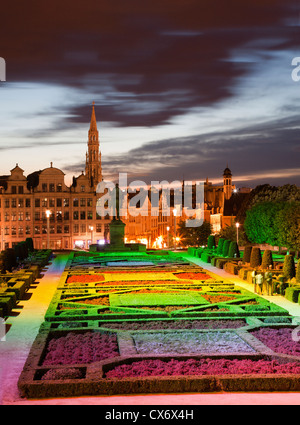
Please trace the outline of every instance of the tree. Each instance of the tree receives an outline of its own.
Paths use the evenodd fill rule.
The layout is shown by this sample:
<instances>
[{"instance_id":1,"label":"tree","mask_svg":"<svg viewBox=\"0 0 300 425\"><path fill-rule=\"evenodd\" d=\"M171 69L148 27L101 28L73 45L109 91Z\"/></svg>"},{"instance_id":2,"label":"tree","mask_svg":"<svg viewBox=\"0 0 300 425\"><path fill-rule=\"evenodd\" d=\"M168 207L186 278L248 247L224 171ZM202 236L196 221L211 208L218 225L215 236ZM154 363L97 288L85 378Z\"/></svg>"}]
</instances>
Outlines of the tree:
<instances>
[{"instance_id":1,"label":"tree","mask_svg":"<svg viewBox=\"0 0 300 425\"><path fill-rule=\"evenodd\" d=\"M300 283L300 260L299 258L297 263L296 278L296 282L299 283Z\"/></svg>"},{"instance_id":2,"label":"tree","mask_svg":"<svg viewBox=\"0 0 300 425\"><path fill-rule=\"evenodd\" d=\"M272 251L270 250L265 250L263 254L262 261L262 269L268 269L270 265L271 266L273 267L273 262Z\"/></svg>"},{"instance_id":3,"label":"tree","mask_svg":"<svg viewBox=\"0 0 300 425\"><path fill-rule=\"evenodd\" d=\"M259 247L252 247L251 255L250 260L250 266L251 268L255 268L260 266L262 262L261 251Z\"/></svg>"},{"instance_id":4,"label":"tree","mask_svg":"<svg viewBox=\"0 0 300 425\"><path fill-rule=\"evenodd\" d=\"M208 238L207 245L208 249L213 249L216 245L215 240L215 236L213 235L209 235Z\"/></svg>"},{"instance_id":5,"label":"tree","mask_svg":"<svg viewBox=\"0 0 300 425\"><path fill-rule=\"evenodd\" d=\"M178 232L180 237L183 244L189 246L199 246L206 245L208 240L209 235L210 235L212 230L211 226L209 222L204 221L202 225L197 227L186 227L185 221L180 221L178 225Z\"/></svg>"},{"instance_id":6,"label":"tree","mask_svg":"<svg viewBox=\"0 0 300 425\"><path fill-rule=\"evenodd\" d=\"M286 279L291 279L296 276L295 268L294 257L291 255L286 255L284 261L283 270L283 274Z\"/></svg>"},{"instance_id":7,"label":"tree","mask_svg":"<svg viewBox=\"0 0 300 425\"><path fill-rule=\"evenodd\" d=\"M227 257L228 255L229 248L231 241L229 240L225 240L223 245L222 254L223 257Z\"/></svg>"},{"instance_id":8,"label":"tree","mask_svg":"<svg viewBox=\"0 0 300 425\"><path fill-rule=\"evenodd\" d=\"M298 251L300 250L300 202L292 202L284 204L283 208L278 212L275 218L274 223L277 230L278 228L278 245L286 247L289 249L294 249Z\"/></svg>"},{"instance_id":9,"label":"tree","mask_svg":"<svg viewBox=\"0 0 300 425\"><path fill-rule=\"evenodd\" d=\"M243 259L243 263L250 263L251 254L252 250L252 246L250 245L246 245L244 249Z\"/></svg>"},{"instance_id":10,"label":"tree","mask_svg":"<svg viewBox=\"0 0 300 425\"><path fill-rule=\"evenodd\" d=\"M232 258L237 257L235 258L240 258L240 253L237 242L235 242L231 241L229 246L228 257Z\"/></svg>"},{"instance_id":11,"label":"tree","mask_svg":"<svg viewBox=\"0 0 300 425\"><path fill-rule=\"evenodd\" d=\"M225 227L220 230L219 237L222 238L228 239L231 241L235 242L237 239L237 229L235 224L230 226L226 225ZM241 245L245 245L249 242L244 230L243 226L241 226L240 225L238 234L239 238L239 244Z\"/></svg>"},{"instance_id":12,"label":"tree","mask_svg":"<svg viewBox=\"0 0 300 425\"><path fill-rule=\"evenodd\" d=\"M222 255L223 247L224 243L226 239L224 238L219 238L217 249L217 253L218 255Z\"/></svg>"}]
</instances>

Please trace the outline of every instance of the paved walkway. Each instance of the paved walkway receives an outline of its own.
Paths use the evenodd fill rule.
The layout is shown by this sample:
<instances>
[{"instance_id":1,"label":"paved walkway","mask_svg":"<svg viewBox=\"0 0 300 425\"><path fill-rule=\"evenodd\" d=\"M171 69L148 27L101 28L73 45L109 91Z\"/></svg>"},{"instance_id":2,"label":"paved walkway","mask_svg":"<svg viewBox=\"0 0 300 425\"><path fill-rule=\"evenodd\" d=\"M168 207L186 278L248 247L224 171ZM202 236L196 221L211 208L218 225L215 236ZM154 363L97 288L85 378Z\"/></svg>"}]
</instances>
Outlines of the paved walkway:
<instances>
[{"instance_id":1,"label":"paved walkway","mask_svg":"<svg viewBox=\"0 0 300 425\"><path fill-rule=\"evenodd\" d=\"M32 344L44 319L45 313L56 289L60 276L64 269L68 256L63 254L57 256L47 270L35 288L31 288L28 293L30 298L19 303L18 309L13 310L20 313L9 318L6 323L11 326L4 342L0 342L0 404L7 405L94 405L114 406L122 405L134 406L201 405L300 405L300 393L238 393L170 394L111 396L65 398L38 400L27 400L20 397L18 392L17 383ZM227 273L195 258L185 255L186 258L221 277L228 278L238 285L252 291L252 287L237 277ZM281 296L265 297L271 301L287 309L291 315L300 316L300 306L290 302Z\"/></svg>"}]
</instances>

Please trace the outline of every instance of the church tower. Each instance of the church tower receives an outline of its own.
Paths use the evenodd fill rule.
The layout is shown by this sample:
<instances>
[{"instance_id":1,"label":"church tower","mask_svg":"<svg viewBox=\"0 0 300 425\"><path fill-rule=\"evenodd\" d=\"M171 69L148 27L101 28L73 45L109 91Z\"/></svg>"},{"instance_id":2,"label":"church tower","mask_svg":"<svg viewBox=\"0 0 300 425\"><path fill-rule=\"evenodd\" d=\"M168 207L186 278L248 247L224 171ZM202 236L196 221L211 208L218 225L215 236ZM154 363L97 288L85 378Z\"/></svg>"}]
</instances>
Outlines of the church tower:
<instances>
[{"instance_id":1,"label":"church tower","mask_svg":"<svg viewBox=\"0 0 300 425\"><path fill-rule=\"evenodd\" d=\"M223 174L223 188L224 192L225 200L227 200L231 198L233 189L232 182L232 175L231 171L228 167L228 163L227 166L224 171Z\"/></svg>"},{"instance_id":2,"label":"church tower","mask_svg":"<svg viewBox=\"0 0 300 425\"><path fill-rule=\"evenodd\" d=\"M86 164L85 173L89 180L92 187L97 186L98 183L102 181L101 153L99 147L99 133L97 129L97 125L94 105L95 103L93 102L92 112L90 124L90 128L88 134L88 150L86 154Z\"/></svg>"}]
</instances>

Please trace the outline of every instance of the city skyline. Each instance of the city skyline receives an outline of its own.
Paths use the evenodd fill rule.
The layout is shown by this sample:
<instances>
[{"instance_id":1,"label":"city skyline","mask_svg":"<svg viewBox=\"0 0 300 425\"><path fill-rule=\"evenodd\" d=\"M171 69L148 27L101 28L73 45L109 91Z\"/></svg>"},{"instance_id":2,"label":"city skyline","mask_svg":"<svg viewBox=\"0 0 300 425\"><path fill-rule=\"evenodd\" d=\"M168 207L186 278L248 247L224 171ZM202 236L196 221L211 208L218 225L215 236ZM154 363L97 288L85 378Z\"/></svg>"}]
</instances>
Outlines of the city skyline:
<instances>
[{"instance_id":1,"label":"city skyline","mask_svg":"<svg viewBox=\"0 0 300 425\"><path fill-rule=\"evenodd\" d=\"M52 165L65 171L67 185L84 170L88 126L93 100L96 110L104 179L115 179L118 173L126 172L135 180L205 180L220 183L227 163L233 174L233 180L237 187L268 183L273 185L300 184L299 114L300 98L300 83L292 79L292 58L299 56L300 9L296 1L239 1L188 2L168 1L162 2L141 3L136 1L107 3L101 2L52 2L48 6L31 1L24 5L4 5L0 36L0 56L6 60L6 82L0 82L1 167L0 174L5 175L18 163L26 175Z\"/></svg>"}]
</instances>

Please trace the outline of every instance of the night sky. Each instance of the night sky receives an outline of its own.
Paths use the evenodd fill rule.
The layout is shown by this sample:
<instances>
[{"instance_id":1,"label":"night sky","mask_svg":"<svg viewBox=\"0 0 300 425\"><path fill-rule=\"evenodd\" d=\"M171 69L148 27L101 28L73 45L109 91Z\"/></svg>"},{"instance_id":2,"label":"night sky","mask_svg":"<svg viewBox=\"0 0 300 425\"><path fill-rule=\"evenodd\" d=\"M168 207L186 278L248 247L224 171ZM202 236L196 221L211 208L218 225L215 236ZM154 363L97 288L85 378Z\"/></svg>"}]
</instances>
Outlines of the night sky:
<instances>
[{"instance_id":1,"label":"night sky","mask_svg":"<svg viewBox=\"0 0 300 425\"><path fill-rule=\"evenodd\" d=\"M103 175L106 180L114 179L119 172L127 172L132 180L203 180L207 178L214 183L219 183L227 163L233 174L234 183L239 187L268 183L273 185L300 184L300 82L292 81L293 57L300 57L300 5L298 0L154 0L32 1L2 3L0 14L0 56L6 60L6 82L0 82L0 174L8 174L17 162L26 174L53 165L66 173L66 184L84 169L88 130L93 100L95 104L101 148Z\"/></svg>"}]
</instances>

